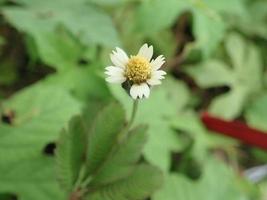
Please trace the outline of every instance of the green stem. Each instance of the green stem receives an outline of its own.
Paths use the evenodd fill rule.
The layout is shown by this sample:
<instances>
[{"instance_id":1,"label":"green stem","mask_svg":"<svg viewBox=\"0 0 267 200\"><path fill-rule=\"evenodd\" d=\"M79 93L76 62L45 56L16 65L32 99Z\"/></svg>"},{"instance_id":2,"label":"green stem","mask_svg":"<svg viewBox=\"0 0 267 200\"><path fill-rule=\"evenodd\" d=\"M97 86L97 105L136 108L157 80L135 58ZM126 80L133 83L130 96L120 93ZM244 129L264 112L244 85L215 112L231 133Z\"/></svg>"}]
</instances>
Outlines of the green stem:
<instances>
[{"instance_id":1,"label":"green stem","mask_svg":"<svg viewBox=\"0 0 267 200\"><path fill-rule=\"evenodd\" d=\"M138 104L138 100L134 100L133 103L133 107L130 119L129 121L123 130L119 137L118 142L119 143L123 142L128 136L129 131L134 122L137 112Z\"/></svg>"},{"instance_id":2,"label":"green stem","mask_svg":"<svg viewBox=\"0 0 267 200\"><path fill-rule=\"evenodd\" d=\"M79 173L78 178L74 186L74 191L77 191L82 183L85 175L85 170L86 172L85 168L85 165L82 165L81 169Z\"/></svg>"},{"instance_id":3,"label":"green stem","mask_svg":"<svg viewBox=\"0 0 267 200\"><path fill-rule=\"evenodd\" d=\"M138 100L134 100L133 105L133 107L131 117L129 122L127 126L128 130L130 129L133 123L136 116L138 105Z\"/></svg>"}]
</instances>

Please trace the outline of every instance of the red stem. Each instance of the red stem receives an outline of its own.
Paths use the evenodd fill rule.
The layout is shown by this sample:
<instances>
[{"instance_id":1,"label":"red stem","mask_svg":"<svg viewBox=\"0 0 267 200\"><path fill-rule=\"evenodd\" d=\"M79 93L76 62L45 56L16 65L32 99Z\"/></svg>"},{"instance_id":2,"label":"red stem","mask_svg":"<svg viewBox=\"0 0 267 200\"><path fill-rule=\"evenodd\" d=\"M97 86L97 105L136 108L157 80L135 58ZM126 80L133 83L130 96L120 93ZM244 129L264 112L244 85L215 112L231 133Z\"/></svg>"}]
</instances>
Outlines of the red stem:
<instances>
[{"instance_id":1,"label":"red stem","mask_svg":"<svg viewBox=\"0 0 267 200\"><path fill-rule=\"evenodd\" d=\"M228 121L220 119L210 115L209 113L203 113L201 116L202 121L206 126L207 128L220 134L226 135L239 140L247 144L251 145L267 150L267 133L250 127L247 125L239 121Z\"/></svg>"}]
</instances>

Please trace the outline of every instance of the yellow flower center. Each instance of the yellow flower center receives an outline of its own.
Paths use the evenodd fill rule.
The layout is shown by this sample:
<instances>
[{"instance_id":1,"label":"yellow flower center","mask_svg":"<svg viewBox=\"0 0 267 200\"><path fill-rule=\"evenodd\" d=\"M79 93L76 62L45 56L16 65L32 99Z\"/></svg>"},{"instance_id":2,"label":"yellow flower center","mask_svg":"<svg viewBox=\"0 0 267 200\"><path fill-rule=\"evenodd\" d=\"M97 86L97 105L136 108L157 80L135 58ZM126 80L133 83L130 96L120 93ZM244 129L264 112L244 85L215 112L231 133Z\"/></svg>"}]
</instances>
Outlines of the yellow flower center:
<instances>
[{"instance_id":1,"label":"yellow flower center","mask_svg":"<svg viewBox=\"0 0 267 200\"><path fill-rule=\"evenodd\" d=\"M125 74L126 78L134 82L132 83L139 84L144 82L147 80L151 77L151 66L149 61L145 58L137 55L138 56L131 56L126 66L126 69Z\"/></svg>"}]
</instances>

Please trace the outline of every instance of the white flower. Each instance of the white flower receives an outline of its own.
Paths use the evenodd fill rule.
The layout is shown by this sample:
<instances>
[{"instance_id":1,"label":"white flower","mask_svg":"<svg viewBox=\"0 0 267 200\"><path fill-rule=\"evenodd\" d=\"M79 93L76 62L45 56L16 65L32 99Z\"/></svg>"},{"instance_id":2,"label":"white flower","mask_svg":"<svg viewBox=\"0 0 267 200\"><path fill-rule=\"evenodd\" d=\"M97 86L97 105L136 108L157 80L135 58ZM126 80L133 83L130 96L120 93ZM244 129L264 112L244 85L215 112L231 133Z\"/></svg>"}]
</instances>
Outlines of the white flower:
<instances>
[{"instance_id":1,"label":"white flower","mask_svg":"<svg viewBox=\"0 0 267 200\"><path fill-rule=\"evenodd\" d=\"M114 50L110 56L111 60L114 66L109 66L105 68L106 72L104 73L108 75L106 82L121 84L128 80L131 86L130 90L130 94L133 99L142 98L148 98L150 93L150 86L158 85L161 84L161 79L164 79L164 75L166 75L166 72L162 70L159 70L161 66L165 63L165 59L163 55L158 56L155 60L153 59L151 60L153 53L153 46L149 46L145 43L140 49L137 55L129 57L127 55L123 50L117 47L115 52Z\"/></svg>"}]
</instances>

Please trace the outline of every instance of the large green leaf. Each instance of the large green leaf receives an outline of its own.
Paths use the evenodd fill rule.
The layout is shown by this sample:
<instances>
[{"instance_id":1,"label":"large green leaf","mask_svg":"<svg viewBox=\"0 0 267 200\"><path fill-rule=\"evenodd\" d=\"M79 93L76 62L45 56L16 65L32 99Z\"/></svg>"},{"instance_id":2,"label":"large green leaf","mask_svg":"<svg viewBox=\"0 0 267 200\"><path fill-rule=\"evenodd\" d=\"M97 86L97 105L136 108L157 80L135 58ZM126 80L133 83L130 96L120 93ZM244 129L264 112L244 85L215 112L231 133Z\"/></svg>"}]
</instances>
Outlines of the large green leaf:
<instances>
[{"instance_id":1,"label":"large green leaf","mask_svg":"<svg viewBox=\"0 0 267 200\"><path fill-rule=\"evenodd\" d=\"M46 1L34 1L28 2L26 6L22 7L8 7L3 10L7 20L20 30L24 32L29 33L33 35L40 34L43 32L53 31L59 24L63 24L69 30L78 38L85 44L95 44L114 45L118 43L118 39L114 28L112 24L111 20L105 12L98 8L83 1L68 1L58 0L56 1L50 0Z\"/></svg>"},{"instance_id":2,"label":"large green leaf","mask_svg":"<svg viewBox=\"0 0 267 200\"><path fill-rule=\"evenodd\" d=\"M88 195L87 199L90 200L115 200L113 199L120 200L140 200L144 199L148 197L157 189L161 186L162 180L161 172L157 168L147 165L139 165L130 176L122 180L116 182L111 185L107 185L98 190Z\"/></svg>"},{"instance_id":3,"label":"large green leaf","mask_svg":"<svg viewBox=\"0 0 267 200\"><path fill-rule=\"evenodd\" d=\"M80 41L83 45L90 46L98 45L111 46L117 45L119 42L116 31L110 18L104 11L97 7L82 0L78 1L49 0L47 1L25 1L23 6L11 6L2 8L6 20L21 32L25 33L32 37L33 41L36 45L39 56L45 63L50 65L58 70L65 70L78 61L82 51L82 46L77 42ZM70 35L74 37L73 39Z\"/></svg>"},{"instance_id":4,"label":"large green leaf","mask_svg":"<svg viewBox=\"0 0 267 200\"><path fill-rule=\"evenodd\" d=\"M21 199L29 200L34 199L50 199L52 198L59 199L62 195L58 188L54 171L53 159L44 155L44 148L48 143L56 141L61 128L72 115L79 112L80 104L67 93L63 90L57 87L49 87L38 84L21 91L14 96L3 103L3 112L7 114L10 112L15 112L15 117L12 121L12 125L0 124L0 172L1 176L0 183L0 192L8 192L15 193Z\"/></svg>"},{"instance_id":5,"label":"large green leaf","mask_svg":"<svg viewBox=\"0 0 267 200\"><path fill-rule=\"evenodd\" d=\"M24 156L24 158L20 157L12 161L8 161L8 163L4 163L1 155L0 175L1 173L0 188L1 192L14 194L18 199L25 200L48 200L52 198L60 200L64 200L64 194L60 190L59 186L55 178L56 174L54 170L54 159L43 156L39 151L35 153L29 153ZM19 152L19 150L14 149L13 153ZM5 156L12 156L10 153ZM1 153L3 152L1 148ZM1 147L3 147L2 143Z\"/></svg>"}]
</instances>

